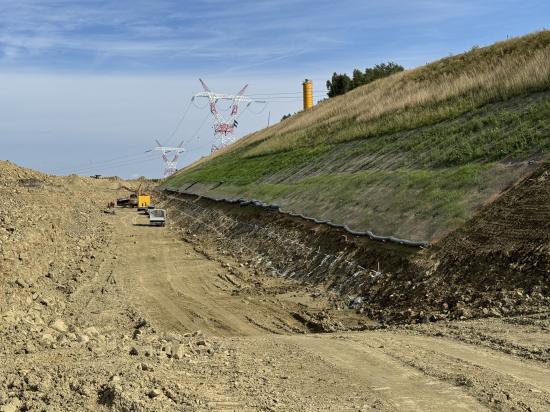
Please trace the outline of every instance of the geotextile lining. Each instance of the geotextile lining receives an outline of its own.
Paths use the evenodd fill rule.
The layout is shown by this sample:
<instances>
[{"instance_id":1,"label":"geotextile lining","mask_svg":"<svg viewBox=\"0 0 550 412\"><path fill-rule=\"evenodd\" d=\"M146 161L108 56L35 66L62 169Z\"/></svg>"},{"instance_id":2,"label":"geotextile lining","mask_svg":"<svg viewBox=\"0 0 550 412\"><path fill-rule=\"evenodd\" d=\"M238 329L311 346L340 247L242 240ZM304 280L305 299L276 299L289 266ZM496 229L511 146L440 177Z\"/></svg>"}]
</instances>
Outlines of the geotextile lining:
<instances>
[{"instance_id":1,"label":"geotextile lining","mask_svg":"<svg viewBox=\"0 0 550 412\"><path fill-rule=\"evenodd\" d=\"M322 220L299 213L282 210L278 204L268 204L256 199L249 200L241 198L237 199L217 198L204 195L199 195L185 191L194 184L183 189L179 189L167 187L161 187L162 190L173 193L177 193L196 196L198 198L202 198L217 202L242 206L246 206L251 205L260 208L265 209L293 217L297 217L318 224L325 225L343 230L354 236L364 236L376 241L393 243L405 246L420 248L425 248L430 246L429 241L418 241L398 238L393 236L382 236L374 234L371 230L363 231L357 231L350 228L344 224L337 224L327 220Z\"/></svg>"}]
</instances>

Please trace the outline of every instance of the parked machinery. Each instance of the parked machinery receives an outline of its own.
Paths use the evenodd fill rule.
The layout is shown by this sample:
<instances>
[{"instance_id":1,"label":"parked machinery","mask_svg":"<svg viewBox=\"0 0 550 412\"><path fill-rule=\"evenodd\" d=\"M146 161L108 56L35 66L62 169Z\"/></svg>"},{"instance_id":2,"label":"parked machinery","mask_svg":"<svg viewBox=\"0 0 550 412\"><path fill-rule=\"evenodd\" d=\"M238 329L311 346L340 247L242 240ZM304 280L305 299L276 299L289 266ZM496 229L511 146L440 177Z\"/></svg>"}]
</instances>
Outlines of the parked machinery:
<instances>
[{"instance_id":1,"label":"parked machinery","mask_svg":"<svg viewBox=\"0 0 550 412\"><path fill-rule=\"evenodd\" d=\"M166 211L163 209L154 209L149 211L149 217L150 225L153 226L165 226L166 216Z\"/></svg>"},{"instance_id":2,"label":"parked machinery","mask_svg":"<svg viewBox=\"0 0 550 412\"><path fill-rule=\"evenodd\" d=\"M151 195L147 193L142 192L141 187L143 186L140 184L137 190L129 187L123 186L121 187L131 192L130 197L121 198L117 199L117 206L137 208L138 211L145 210L150 206L151 202Z\"/></svg>"}]
</instances>

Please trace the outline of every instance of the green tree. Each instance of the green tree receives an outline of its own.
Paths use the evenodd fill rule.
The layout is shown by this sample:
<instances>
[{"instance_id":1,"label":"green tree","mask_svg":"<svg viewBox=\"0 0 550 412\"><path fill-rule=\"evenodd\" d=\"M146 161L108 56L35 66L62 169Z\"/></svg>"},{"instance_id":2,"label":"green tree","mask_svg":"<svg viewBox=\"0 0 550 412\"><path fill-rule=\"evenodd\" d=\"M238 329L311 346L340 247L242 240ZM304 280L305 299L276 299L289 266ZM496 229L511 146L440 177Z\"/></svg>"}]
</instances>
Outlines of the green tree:
<instances>
[{"instance_id":1,"label":"green tree","mask_svg":"<svg viewBox=\"0 0 550 412\"><path fill-rule=\"evenodd\" d=\"M328 96L331 97L344 94L351 89L352 80L350 78L347 74L341 74L333 73L332 79L327 81L326 85L328 90Z\"/></svg>"},{"instance_id":2,"label":"green tree","mask_svg":"<svg viewBox=\"0 0 550 412\"><path fill-rule=\"evenodd\" d=\"M329 98L335 96L344 94L350 90L369 83L378 79L389 76L393 74L404 70L404 67L393 62L384 63L378 64L370 68L366 68L364 72L358 69L354 69L351 79L347 74L341 74L333 73L332 78L326 82Z\"/></svg>"},{"instance_id":3,"label":"green tree","mask_svg":"<svg viewBox=\"0 0 550 412\"><path fill-rule=\"evenodd\" d=\"M364 84L365 84L365 75L362 71L358 69L354 69L352 77L352 81L351 86L352 89L360 86Z\"/></svg>"},{"instance_id":4,"label":"green tree","mask_svg":"<svg viewBox=\"0 0 550 412\"><path fill-rule=\"evenodd\" d=\"M398 72L404 71L404 67L393 62L384 63L378 64L371 68L366 68L364 78L365 82L362 84L367 84L378 79L386 77Z\"/></svg>"}]
</instances>

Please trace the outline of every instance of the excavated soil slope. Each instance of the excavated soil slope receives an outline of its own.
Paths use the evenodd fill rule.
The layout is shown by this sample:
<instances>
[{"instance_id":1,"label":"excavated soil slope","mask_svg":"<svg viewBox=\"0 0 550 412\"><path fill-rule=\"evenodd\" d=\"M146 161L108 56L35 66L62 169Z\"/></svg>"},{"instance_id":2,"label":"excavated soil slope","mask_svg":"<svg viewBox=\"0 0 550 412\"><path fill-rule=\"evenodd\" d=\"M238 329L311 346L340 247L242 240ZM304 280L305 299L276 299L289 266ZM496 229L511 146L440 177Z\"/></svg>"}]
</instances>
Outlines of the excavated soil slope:
<instances>
[{"instance_id":1,"label":"excavated soil slope","mask_svg":"<svg viewBox=\"0 0 550 412\"><path fill-rule=\"evenodd\" d=\"M121 182L74 177L60 178L46 176L0 161L0 411L51 410L214 410L312 411L317 410L414 410L418 411L545 410L550 406L549 337L550 321L547 314L458 322L441 322L403 327L385 327L343 306L338 293L332 293L322 284L305 286L302 280L271 276L252 249L242 257L204 231L198 231L170 211L168 228L148 227L146 216L129 209L117 209L115 215L102 213L106 203L119 195ZM181 209L180 214L201 219L189 209Z\"/></svg>"},{"instance_id":2,"label":"excavated soil slope","mask_svg":"<svg viewBox=\"0 0 550 412\"><path fill-rule=\"evenodd\" d=\"M402 274L387 279L381 278L376 288L378 292L370 291L366 299L375 299L378 308L391 308L395 318L423 320L444 318L448 316L466 318L471 317L502 316L508 314L548 312L550 305L550 165L546 163L483 209L463 226L447 236L415 260L414 264Z\"/></svg>"},{"instance_id":3,"label":"excavated soil slope","mask_svg":"<svg viewBox=\"0 0 550 412\"><path fill-rule=\"evenodd\" d=\"M426 250L373 241L366 237L354 236L344 231L253 206L238 206L168 191L165 204L186 227L191 227L195 233L200 233L274 275L324 287L341 298L344 303L382 322L419 323L444 319L460 319L546 312L550 306L550 291L548 287L550 268L550 187L548 183L549 163L544 163L528 177L518 182L504 194L486 207L459 229Z\"/></svg>"}]
</instances>

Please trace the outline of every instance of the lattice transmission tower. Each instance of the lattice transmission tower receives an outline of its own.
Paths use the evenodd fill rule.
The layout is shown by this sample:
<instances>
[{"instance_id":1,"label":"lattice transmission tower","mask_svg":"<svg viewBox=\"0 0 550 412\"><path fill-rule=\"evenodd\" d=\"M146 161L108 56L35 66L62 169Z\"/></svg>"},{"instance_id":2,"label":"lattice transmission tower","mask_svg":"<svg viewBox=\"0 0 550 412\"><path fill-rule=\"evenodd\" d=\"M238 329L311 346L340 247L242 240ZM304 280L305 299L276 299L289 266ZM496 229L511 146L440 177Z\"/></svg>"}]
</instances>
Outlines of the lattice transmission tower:
<instances>
[{"instance_id":1,"label":"lattice transmission tower","mask_svg":"<svg viewBox=\"0 0 550 412\"><path fill-rule=\"evenodd\" d=\"M214 134L217 139L211 150L213 152L222 148L235 141L234 133L235 129L238 125L238 117L244 112L239 110L241 104L246 103L245 109L255 102L262 103L267 103L263 101L256 100L244 95L248 85L246 85L235 95L225 94L212 92L203 80L199 79L204 91L194 95L192 100L199 98L208 98L210 111L213 117L214 123ZM222 115L217 103L221 100L231 101L228 111L230 115Z\"/></svg>"},{"instance_id":2,"label":"lattice transmission tower","mask_svg":"<svg viewBox=\"0 0 550 412\"><path fill-rule=\"evenodd\" d=\"M159 141L155 139L157 146L150 150L160 151L162 153L162 157L165 166L164 171L164 178L169 177L177 171L177 163L179 159L181 153L186 150L182 147L184 142L183 141L176 147L171 147L163 146ZM169 159L168 154L175 153L171 160Z\"/></svg>"}]
</instances>

